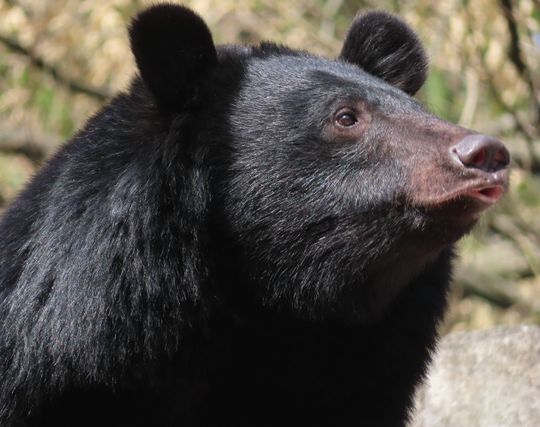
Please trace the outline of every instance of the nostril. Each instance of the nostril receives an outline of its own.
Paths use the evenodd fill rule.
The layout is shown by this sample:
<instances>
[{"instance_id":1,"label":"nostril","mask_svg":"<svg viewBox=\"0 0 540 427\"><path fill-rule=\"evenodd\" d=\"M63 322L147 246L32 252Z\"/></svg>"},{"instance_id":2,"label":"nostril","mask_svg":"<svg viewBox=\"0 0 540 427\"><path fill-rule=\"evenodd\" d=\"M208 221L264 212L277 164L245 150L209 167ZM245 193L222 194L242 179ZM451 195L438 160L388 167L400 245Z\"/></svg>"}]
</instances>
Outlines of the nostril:
<instances>
[{"instance_id":1,"label":"nostril","mask_svg":"<svg viewBox=\"0 0 540 427\"><path fill-rule=\"evenodd\" d=\"M487 157L485 148L481 148L477 153L473 153L473 158L472 156L471 164L477 167L482 167L485 163L485 161Z\"/></svg>"},{"instance_id":2,"label":"nostril","mask_svg":"<svg viewBox=\"0 0 540 427\"><path fill-rule=\"evenodd\" d=\"M509 165L510 161L510 156L509 152L505 146L501 143L502 147L497 151L494 157L494 161L495 163L499 168L503 168Z\"/></svg>"},{"instance_id":3,"label":"nostril","mask_svg":"<svg viewBox=\"0 0 540 427\"><path fill-rule=\"evenodd\" d=\"M504 168L509 164L510 156L508 151L502 142L492 137L479 134L473 134L465 137L457 144L452 147L452 151L463 165L468 168L475 168L490 171L498 170Z\"/></svg>"}]
</instances>

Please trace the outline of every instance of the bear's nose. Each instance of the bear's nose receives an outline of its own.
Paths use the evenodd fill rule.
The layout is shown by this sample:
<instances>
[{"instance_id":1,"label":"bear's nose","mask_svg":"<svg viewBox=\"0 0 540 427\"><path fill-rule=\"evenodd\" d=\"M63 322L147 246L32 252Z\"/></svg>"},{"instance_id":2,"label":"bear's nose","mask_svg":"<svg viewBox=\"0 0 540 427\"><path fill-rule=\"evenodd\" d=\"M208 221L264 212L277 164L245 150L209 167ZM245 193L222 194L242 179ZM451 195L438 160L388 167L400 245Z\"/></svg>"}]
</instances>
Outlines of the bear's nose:
<instances>
[{"instance_id":1,"label":"bear's nose","mask_svg":"<svg viewBox=\"0 0 540 427\"><path fill-rule=\"evenodd\" d=\"M489 172L500 170L508 166L510 159L510 155L507 149L502 142L497 139L490 136L479 134L472 134L465 137L451 149L452 153L457 157L458 161L466 167L480 169Z\"/></svg>"}]
</instances>

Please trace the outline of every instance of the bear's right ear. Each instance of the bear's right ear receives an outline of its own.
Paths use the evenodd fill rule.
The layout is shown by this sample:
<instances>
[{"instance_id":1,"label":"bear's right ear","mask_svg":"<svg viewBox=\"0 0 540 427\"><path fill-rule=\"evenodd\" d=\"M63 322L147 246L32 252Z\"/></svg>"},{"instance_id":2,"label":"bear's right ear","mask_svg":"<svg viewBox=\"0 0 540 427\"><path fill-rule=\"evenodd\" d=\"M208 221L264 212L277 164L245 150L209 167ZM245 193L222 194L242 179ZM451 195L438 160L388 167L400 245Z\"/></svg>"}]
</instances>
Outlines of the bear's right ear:
<instances>
[{"instance_id":1,"label":"bear's right ear","mask_svg":"<svg viewBox=\"0 0 540 427\"><path fill-rule=\"evenodd\" d=\"M203 20L191 10L182 6L170 4L160 4L147 9L134 18L129 29L131 48L142 78L155 97L158 107L165 112L179 111L188 104L196 93L199 83L206 73L217 64L217 55L210 31Z\"/></svg>"}]
</instances>

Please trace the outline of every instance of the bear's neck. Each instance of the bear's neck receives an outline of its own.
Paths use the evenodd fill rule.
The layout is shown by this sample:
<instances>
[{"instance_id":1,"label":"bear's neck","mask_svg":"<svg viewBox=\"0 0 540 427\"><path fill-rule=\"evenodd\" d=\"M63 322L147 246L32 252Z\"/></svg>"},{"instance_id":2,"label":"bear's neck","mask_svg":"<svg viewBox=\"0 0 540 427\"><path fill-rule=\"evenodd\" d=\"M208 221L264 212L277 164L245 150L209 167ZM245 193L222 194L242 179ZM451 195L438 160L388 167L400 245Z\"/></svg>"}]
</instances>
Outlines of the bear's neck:
<instances>
[{"instance_id":1,"label":"bear's neck","mask_svg":"<svg viewBox=\"0 0 540 427\"><path fill-rule=\"evenodd\" d=\"M217 317L206 329L208 346L201 361L215 367L202 381L211 393L207 398L215 405L215 412L224 415L235 410L264 414L271 419L301 419L306 414L319 414L311 420L302 420L303 425L341 425L340 420L356 419L360 425L398 425L411 404L415 386L424 374L437 336L437 327L445 310L450 268L451 250L446 250L426 266L424 271L403 289L386 314L370 325L345 324L334 321L318 321L300 320L291 315L261 308L257 310L237 311L223 318ZM299 408L294 405L297 401L311 402L312 408ZM380 421L388 416L388 424Z\"/></svg>"}]
</instances>

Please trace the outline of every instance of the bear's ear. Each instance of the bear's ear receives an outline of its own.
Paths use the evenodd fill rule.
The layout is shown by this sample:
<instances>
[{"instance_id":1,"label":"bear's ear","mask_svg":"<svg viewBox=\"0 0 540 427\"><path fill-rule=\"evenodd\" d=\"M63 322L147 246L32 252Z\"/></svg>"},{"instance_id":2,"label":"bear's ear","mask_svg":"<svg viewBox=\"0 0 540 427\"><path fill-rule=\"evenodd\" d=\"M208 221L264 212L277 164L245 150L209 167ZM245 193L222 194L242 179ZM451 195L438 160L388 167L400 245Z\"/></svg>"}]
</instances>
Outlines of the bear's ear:
<instances>
[{"instance_id":1,"label":"bear's ear","mask_svg":"<svg viewBox=\"0 0 540 427\"><path fill-rule=\"evenodd\" d=\"M199 84L206 72L217 64L217 53L209 30L205 23L199 16L189 9L178 5L168 4L160 4L147 9L134 18L129 29L131 48L142 78L155 97L158 105L164 111L178 111L188 103L196 93Z\"/></svg>"},{"instance_id":2,"label":"bear's ear","mask_svg":"<svg viewBox=\"0 0 540 427\"><path fill-rule=\"evenodd\" d=\"M378 11L371 11L356 18L350 28L344 42L340 57L346 61L357 65L369 73L384 80L411 95L415 94L425 81L427 76L427 58L421 42L409 26L396 17L387 13Z\"/></svg>"}]
</instances>

